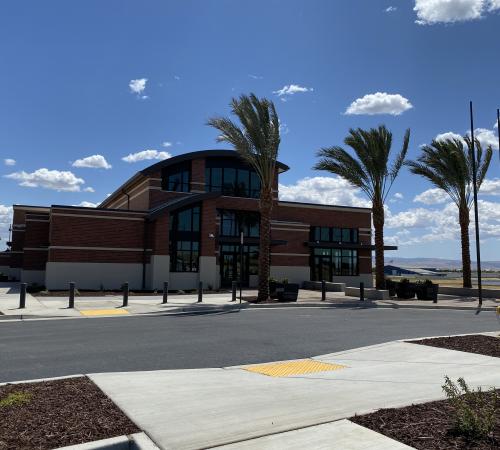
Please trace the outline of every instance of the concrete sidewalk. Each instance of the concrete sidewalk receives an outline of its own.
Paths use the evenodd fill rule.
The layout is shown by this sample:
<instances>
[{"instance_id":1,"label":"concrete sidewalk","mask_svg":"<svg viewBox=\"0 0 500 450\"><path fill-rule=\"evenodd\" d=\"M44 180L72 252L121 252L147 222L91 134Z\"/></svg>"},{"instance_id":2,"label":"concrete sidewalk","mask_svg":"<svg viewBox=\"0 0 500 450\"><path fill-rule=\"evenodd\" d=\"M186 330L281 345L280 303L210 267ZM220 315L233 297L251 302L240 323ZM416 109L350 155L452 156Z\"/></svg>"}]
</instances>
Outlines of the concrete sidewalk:
<instances>
[{"instance_id":1,"label":"concrete sidewalk","mask_svg":"<svg viewBox=\"0 0 500 450\"><path fill-rule=\"evenodd\" d=\"M384 344L315 357L310 360L291 362L273 367L279 370L299 367L299 372L282 377L265 375L254 371L270 369L250 366L189 370L97 374L89 375L125 412L134 421L162 448L193 449L223 446L227 448L290 448L283 443L294 441L292 433L298 433L303 442L314 442L318 439L316 448L362 449L371 448L369 432L363 447L361 441L356 443L363 436L352 432L352 426L344 424L320 428L316 427L384 407L396 407L443 398L442 387L445 374L454 379L463 376L470 386L500 387L500 359L491 357L396 341ZM405 448L391 445L382 442L378 448ZM306 367L319 367L321 371L307 372ZM325 365L331 364L336 370L331 370ZM321 447L325 441L331 444Z\"/></svg>"},{"instance_id":2,"label":"concrete sidewalk","mask_svg":"<svg viewBox=\"0 0 500 450\"><path fill-rule=\"evenodd\" d=\"M204 292L202 304L197 302L198 298L197 294L169 294L167 305L162 303L162 295L129 296L128 307L122 308L122 295L107 295L99 297L75 296L75 309L68 308L68 297L35 296L26 294L26 309L19 309L19 283L0 283L0 320L11 318L23 319L38 318L79 317L106 317L130 315L159 314L169 314L224 311L241 308L311 307L384 308L411 308L477 310L477 299L466 297L459 298L450 296L440 295L437 305L430 301L393 299L387 300L360 301L359 298L346 296L341 292L327 292L326 301L321 302L321 292L300 289L298 303L248 304L244 298L257 296L257 290L247 289L243 291L243 302L240 307L239 300L231 303L231 293ZM500 306L500 299L484 299L482 311L493 311Z\"/></svg>"}]
</instances>

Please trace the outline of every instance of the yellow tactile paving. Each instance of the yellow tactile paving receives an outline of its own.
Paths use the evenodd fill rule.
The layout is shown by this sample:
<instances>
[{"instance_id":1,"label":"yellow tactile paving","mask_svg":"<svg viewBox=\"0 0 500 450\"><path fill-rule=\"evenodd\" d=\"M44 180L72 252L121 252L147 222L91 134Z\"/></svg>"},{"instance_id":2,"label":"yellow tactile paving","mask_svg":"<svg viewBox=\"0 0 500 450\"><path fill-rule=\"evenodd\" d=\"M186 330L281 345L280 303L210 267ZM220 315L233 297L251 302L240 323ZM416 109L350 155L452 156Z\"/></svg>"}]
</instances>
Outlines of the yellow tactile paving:
<instances>
[{"instance_id":1,"label":"yellow tactile paving","mask_svg":"<svg viewBox=\"0 0 500 450\"><path fill-rule=\"evenodd\" d=\"M126 310L122 309L98 309L94 310L80 310L80 314L86 316L93 316L112 315L125 315L130 313Z\"/></svg>"},{"instance_id":2,"label":"yellow tactile paving","mask_svg":"<svg viewBox=\"0 0 500 450\"><path fill-rule=\"evenodd\" d=\"M294 375L299 375L319 372L340 370L348 367L343 365L326 363L310 359L305 359L303 360L299 360L284 362L266 364L256 365L244 367L245 370L273 377L284 377Z\"/></svg>"}]
</instances>

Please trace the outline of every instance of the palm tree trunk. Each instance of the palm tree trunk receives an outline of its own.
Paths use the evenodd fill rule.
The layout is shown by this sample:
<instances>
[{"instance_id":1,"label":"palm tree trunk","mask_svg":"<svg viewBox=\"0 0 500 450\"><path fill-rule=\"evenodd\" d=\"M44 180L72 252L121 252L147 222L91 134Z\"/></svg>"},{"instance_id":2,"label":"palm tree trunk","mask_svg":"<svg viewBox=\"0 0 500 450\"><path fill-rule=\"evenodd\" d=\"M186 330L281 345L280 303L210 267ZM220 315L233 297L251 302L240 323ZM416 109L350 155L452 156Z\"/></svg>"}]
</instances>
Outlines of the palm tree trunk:
<instances>
[{"instance_id":1,"label":"palm tree trunk","mask_svg":"<svg viewBox=\"0 0 500 450\"><path fill-rule=\"evenodd\" d=\"M459 219L461 234L462 265L463 277L463 288L472 288L471 271L470 246L469 237L469 222L470 224L469 211L467 205L460 205L459 210Z\"/></svg>"},{"instance_id":2,"label":"palm tree trunk","mask_svg":"<svg viewBox=\"0 0 500 450\"><path fill-rule=\"evenodd\" d=\"M261 190L260 207L260 213L261 217L260 228L259 264L258 271L259 277L258 302L269 300L270 257L271 229L271 214L273 202L272 195L272 190Z\"/></svg>"},{"instance_id":3,"label":"palm tree trunk","mask_svg":"<svg viewBox=\"0 0 500 450\"><path fill-rule=\"evenodd\" d=\"M384 264L384 210L382 202L373 202L372 213L373 211L373 221L375 232L375 252L376 274L376 289L385 289Z\"/></svg>"}]
</instances>

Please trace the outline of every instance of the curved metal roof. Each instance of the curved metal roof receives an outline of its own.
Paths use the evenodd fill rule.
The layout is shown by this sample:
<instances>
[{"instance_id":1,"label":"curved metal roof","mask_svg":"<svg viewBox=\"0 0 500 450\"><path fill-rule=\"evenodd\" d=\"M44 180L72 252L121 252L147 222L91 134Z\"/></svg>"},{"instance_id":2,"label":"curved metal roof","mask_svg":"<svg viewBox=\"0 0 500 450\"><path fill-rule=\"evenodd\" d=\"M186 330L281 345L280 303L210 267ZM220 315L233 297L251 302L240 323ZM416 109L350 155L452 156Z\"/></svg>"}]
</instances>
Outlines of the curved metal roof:
<instances>
[{"instance_id":1,"label":"curved metal roof","mask_svg":"<svg viewBox=\"0 0 500 450\"><path fill-rule=\"evenodd\" d=\"M194 159L212 157L221 157L242 159L237 152L233 150L217 149L211 150L203 150L186 153L172 157L154 164L140 171L144 176L163 168L185 161ZM278 161L277 166L280 173L284 172L289 170L289 166Z\"/></svg>"}]
</instances>

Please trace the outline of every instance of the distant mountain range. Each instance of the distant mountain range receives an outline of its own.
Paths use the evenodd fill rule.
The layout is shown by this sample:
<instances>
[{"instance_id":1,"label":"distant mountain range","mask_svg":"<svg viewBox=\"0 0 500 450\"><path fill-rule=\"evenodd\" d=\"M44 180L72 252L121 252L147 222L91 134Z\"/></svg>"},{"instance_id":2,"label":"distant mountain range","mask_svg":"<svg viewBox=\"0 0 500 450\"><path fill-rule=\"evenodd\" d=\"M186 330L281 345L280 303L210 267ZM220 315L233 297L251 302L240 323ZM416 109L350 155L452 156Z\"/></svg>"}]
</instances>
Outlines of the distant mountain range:
<instances>
[{"instance_id":1,"label":"distant mountain range","mask_svg":"<svg viewBox=\"0 0 500 450\"><path fill-rule=\"evenodd\" d=\"M413 258L391 257L385 256L385 264L409 268L432 268L453 270L453 269L462 269L462 264L460 260L445 259L439 258ZM481 261L482 270L500 270L500 261ZM476 264L473 260L472 265L474 271L476 268Z\"/></svg>"}]
</instances>

